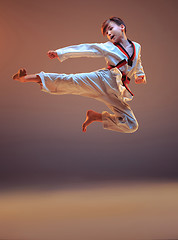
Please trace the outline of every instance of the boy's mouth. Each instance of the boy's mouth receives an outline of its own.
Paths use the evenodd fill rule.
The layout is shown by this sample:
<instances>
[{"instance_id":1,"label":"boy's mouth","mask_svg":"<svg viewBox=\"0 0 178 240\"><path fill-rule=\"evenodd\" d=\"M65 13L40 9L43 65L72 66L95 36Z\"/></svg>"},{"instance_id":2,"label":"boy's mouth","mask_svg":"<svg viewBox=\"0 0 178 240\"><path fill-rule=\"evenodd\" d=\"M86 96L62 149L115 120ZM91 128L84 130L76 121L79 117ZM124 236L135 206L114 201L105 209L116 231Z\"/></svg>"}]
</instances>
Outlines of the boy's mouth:
<instances>
[{"instance_id":1,"label":"boy's mouth","mask_svg":"<svg viewBox=\"0 0 178 240\"><path fill-rule=\"evenodd\" d=\"M110 39L112 40L114 37L114 35L112 35Z\"/></svg>"}]
</instances>

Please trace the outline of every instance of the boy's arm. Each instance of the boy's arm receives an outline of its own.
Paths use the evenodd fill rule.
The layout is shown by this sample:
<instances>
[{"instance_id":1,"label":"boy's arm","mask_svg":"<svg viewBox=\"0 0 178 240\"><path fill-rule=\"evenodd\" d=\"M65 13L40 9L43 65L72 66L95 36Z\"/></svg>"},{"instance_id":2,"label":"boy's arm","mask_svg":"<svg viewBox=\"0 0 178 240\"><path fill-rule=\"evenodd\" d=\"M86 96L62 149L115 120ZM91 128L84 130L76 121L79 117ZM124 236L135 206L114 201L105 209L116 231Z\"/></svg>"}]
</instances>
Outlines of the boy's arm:
<instances>
[{"instance_id":1,"label":"boy's arm","mask_svg":"<svg viewBox=\"0 0 178 240\"><path fill-rule=\"evenodd\" d=\"M146 83L146 78L143 68L141 61L141 46L139 52L138 57L136 70L135 77L135 83L138 84L142 83Z\"/></svg>"},{"instance_id":2,"label":"boy's arm","mask_svg":"<svg viewBox=\"0 0 178 240\"><path fill-rule=\"evenodd\" d=\"M56 58L58 58L61 62L69 58L84 57L100 57L104 56L104 47L102 43L94 43L92 44L85 44L75 45L59 49L55 50L56 51L52 50L48 51L48 55L51 59Z\"/></svg>"}]
</instances>

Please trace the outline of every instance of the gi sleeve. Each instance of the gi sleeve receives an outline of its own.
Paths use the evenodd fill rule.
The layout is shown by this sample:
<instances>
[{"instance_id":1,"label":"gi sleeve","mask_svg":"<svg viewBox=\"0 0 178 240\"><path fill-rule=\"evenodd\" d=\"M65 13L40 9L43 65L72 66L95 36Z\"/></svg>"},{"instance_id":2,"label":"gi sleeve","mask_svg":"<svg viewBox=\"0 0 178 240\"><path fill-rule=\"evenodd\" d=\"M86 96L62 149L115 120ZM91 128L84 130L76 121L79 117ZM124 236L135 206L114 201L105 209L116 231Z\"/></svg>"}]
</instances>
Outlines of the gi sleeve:
<instances>
[{"instance_id":1,"label":"gi sleeve","mask_svg":"<svg viewBox=\"0 0 178 240\"><path fill-rule=\"evenodd\" d=\"M104 48L104 44L102 43L95 43L91 44L83 44L70 46L56 50L59 60L62 62L67 59L69 58L86 57L102 57L105 55Z\"/></svg>"},{"instance_id":2,"label":"gi sleeve","mask_svg":"<svg viewBox=\"0 0 178 240\"><path fill-rule=\"evenodd\" d=\"M137 65L135 75L135 79L140 76L144 76L145 82L146 80L146 76L142 65L141 58L141 47L140 47L138 55Z\"/></svg>"}]
</instances>

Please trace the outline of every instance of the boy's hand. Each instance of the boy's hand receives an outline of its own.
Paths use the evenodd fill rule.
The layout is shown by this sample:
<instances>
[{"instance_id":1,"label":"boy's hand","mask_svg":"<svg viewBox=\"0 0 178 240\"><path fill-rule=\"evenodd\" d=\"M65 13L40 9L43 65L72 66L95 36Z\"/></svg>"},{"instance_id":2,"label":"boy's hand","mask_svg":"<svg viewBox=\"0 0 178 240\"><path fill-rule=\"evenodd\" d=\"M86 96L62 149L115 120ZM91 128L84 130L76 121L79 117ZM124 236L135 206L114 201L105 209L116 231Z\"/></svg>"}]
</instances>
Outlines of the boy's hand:
<instances>
[{"instance_id":1,"label":"boy's hand","mask_svg":"<svg viewBox=\"0 0 178 240\"><path fill-rule=\"evenodd\" d=\"M49 50L47 53L48 57L51 59L57 58L58 57L57 52L53 50Z\"/></svg>"},{"instance_id":2,"label":"boy's hand","mask_svg":"<svg viewBox=\"0 0 178 240\"><path fill-rule=\"evenodd\" d=\"M144 75L140 76L139 76L135 79L135 83L138 84L142 83L146 83L146 81L144 77Z\"/></svg>"}]
</instances>

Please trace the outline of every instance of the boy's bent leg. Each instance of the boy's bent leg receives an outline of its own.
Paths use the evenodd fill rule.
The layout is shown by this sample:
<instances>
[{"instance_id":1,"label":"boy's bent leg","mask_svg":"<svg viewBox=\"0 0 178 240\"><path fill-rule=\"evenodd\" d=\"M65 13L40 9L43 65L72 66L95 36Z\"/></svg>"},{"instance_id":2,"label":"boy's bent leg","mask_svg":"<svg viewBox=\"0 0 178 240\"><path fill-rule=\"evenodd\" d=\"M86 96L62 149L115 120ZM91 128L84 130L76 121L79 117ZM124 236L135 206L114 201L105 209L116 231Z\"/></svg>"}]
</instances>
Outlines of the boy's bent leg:
<instances>
[{"instance_id":1,"label":"boy's bent leg","mask_svg":"<svg viewBox=\"0 0 178 240\"><path fill-rule=\"evenodd\" d=\"M136 119L133 113L128 104L127 104L121 99L117 96L119 90L116 83L115 78L108 69L94 72L78 74L64 74L46 73L42 72L38 74L40 76L42 83L42 89L50 93L61 94L72 94L84 96L96 99L106 104L111 110L115 114L110 114L107 112L103 112L102 114L94 112L97 114L100 114L101 118L98 120L103 123L103 127L106 129L121 132L128 133L135 132L138 128L138 124ZM91 115L91 110L87 112L87 117L82 127L84 132L86 131L86 127L93 122L97 121L92 113Z\"/></svg>"},{"instance_id":2,"label":"boy's bent leg","mask_svg":"<svg viewBox=\"0 0 178 240\"><path fill-rule=\"evenodd\" d=\"M102 119L103 127L106 129L120 132L127 133L131 133L135 132L138 128L138 123L132 111L129 107L124 110L120 106L120 102L117 107L115 106L108 105L108 106L114 113L115 114L111 114L107 112L106 111L102 112Z\"/></svg>"},{"instance_id":3,"label":"boy's bent leg","mask_svg":"<svg viewBox=\"0 0 178 240\"><path fill-rule=\"evenodd\" d=\"M86 119L82 126L83 133L84 132L86 132L87 127L92 123L97 121L98 122L102 122L104 128L108 130L119 131L117 132L127 133L131 133L135 132L138 128L138 123L132 111L130 110L129 114L123 112L111 110L116 113L114 114L109 114L108 112L104 111L103 113L99 113L92 110L88 110L86 115Z\"/></svg>"}]
</instances>

